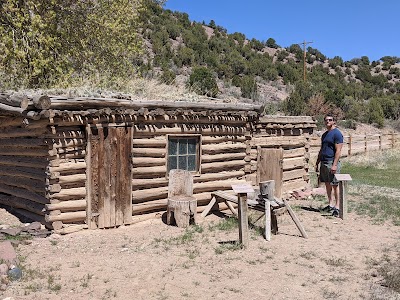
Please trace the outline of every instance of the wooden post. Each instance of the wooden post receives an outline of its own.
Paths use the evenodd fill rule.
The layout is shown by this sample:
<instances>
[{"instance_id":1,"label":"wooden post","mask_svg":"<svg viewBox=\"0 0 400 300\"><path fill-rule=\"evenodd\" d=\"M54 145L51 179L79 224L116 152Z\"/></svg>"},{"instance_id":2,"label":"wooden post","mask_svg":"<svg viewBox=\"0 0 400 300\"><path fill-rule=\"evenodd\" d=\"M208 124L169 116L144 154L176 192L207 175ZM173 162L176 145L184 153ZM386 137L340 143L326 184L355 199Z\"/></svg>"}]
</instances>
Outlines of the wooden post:
<instances>
[{"instance_id":1,"label":"wooden post","mask_svg":"<svg viewBox=\"0 0 400 300\"><path fill-rule=\"evenodd\" d=\"M367 155L367 149L368 151L367 146L367 135L366 132L364 138L365 148L365 152Z\"/></svg>"},{"instance_id":2,"label":"wooden post","mask_svg":"<svg viewBox=\"0 0 400 300\"><path fill-rule=\"evenodd\" d=\"M335 178L339 181L339 198L340 196L339 203L339 208L340 210L339 217L343 220L347 217L348 207L346 196L347 185L347 181L351 181L352 179L350 175L348 174L335 174Z\"/></svg>"},{"instance_id":3,"label":"wooden post","mask_svg":"<svg viewBox=\"0 0 400 300\"><path fill-rule=\"evenodd\" d=\"M351 156L352 150L352 137L350 133L349 137L348 152L348 156Z\"/></svg>"},{"instance_id":4,"label":"wooden post","mask_svg":"<svg viewBox=\"0 0 400 300\"><path fill-rule=\"evenodd\" d=\"M382 148L382 133L380 133L379 136L379 149L381 152Z\"/></svg>"},{"instance_id":5,"label":"wooden post","mask_svg":"<svg viewBox=\"0 0 400 300\"><path fill-rule=\"evenodd\" d=\"M239 239L244 248L247 248L249 243L248 227L247 200L247 193L254 193L254 190L250 184L246 183L244 184L232 184L232 188L234 192L238 195L238 208L239 230Z\"/></svg>"},{"instance_id":6,"label":"wooden post","mask_svg":"<svg viewBox=\"0 0 400 300\"><path fill-rule=\"evenodd\" d=\"M265 201L265 239L268 241L272 240L271 239L271 209L270 204L272 200L274 200L275 185L275 181L274 180L270 180L268 181L264 181L259 183L259 186L261 195L267 197L264 197Z\"/></svg>"},{"instance_id":7,"label":"wooden post","mask_svg":"<svg viewBox=\"0 0 400 300\"><path fill-rule=\"evenodd\" d=\"M248 224L247 203L247 193L239 193L238 196L238 209L239 229L239 240L241 244L242 244L244 248L247 248L249 243L248 228Z\"/></svg>"},{"instance_id":8,"label":"wooden post","mask_svg":"<svg viewBox=\"0 0 400 300\"><path fill-rule=\"evenodd\" d=\"M392 149L396 148L395 147L395 139L394 132L393 130L391 134L392 138Z\"/></svg>"},{"instance_id":9,"label":"wooden post","mask_svg":"<svg viewBox=\"0 0 400 300\"><path fill-rule=\"evenodd\" d=\"M288 212L295 224L299 230L302 236L307 239L308 237L308 235L303 227L300 222L296 215L290 206L287 202L288 201L284 200L283 201Z\"/></svg>"}]
</instances>

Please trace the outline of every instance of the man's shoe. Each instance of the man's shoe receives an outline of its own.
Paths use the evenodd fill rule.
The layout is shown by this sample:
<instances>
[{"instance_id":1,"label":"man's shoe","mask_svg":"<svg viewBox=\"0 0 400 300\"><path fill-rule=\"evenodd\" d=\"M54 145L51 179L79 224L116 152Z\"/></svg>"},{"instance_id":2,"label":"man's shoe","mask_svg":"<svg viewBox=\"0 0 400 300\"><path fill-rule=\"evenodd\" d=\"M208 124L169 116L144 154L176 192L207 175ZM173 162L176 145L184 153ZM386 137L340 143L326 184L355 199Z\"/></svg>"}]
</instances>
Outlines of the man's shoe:
<instances>
[{"instance_id":1,"label":"man's shoe","mask_svg":"<svg viewBox=\"0 0 400 300\"><path fill-rule=\"evenodd\" d=\"M335 208L334 209L332 213L332 216L337 217L339 217L340 211L339 209Z\"/></svg>"},{"instance_id":2,"label":"man's shoe","mask_svg":"<svg viewBox=\"0 0 400 300\"><path fill-rule=\"evenodd\" d=\"M322 209L321 210L321 211L331 213L333 212L335 208L330 206L331 205L328 205Z\"/></svg>"}]
</instances>

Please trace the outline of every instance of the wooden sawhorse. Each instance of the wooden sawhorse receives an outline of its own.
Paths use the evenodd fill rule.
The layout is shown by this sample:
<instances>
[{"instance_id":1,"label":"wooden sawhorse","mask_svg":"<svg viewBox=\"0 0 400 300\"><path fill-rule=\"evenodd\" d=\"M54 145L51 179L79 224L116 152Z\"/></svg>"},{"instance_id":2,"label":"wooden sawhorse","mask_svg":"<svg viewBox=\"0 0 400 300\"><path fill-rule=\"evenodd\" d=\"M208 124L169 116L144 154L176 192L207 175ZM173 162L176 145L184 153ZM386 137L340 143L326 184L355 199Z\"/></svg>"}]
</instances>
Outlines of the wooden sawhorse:
<instances>
[{"instance_id":1,"label":"wooden sawhorse","mask_svg":"<svg viewBox=\"0 0 400 300\"><path fill-rule=\"evenodd\" d=\"M265 238L269 241L271 237L271 229L274 234L277 234L278 232L277 216L281 215L287 211L296 225L299 230L303 238L308 238L307 234L296 215L290 206L285 200L281 201L275 198L274 200L263 199L263 201L255 200L247 200L248 209L249 208L259 211L263 213L256 221L260 220L265 214L266 219L265 222ZM216 191L211 194L212 199L205 209L201 214L202 219L220 202L224 202L234 215L238 218L238 213L232 204L233 203L238 204L238 200L236 195L232 193L224 191Z\"/></svg>"}]
</instances>

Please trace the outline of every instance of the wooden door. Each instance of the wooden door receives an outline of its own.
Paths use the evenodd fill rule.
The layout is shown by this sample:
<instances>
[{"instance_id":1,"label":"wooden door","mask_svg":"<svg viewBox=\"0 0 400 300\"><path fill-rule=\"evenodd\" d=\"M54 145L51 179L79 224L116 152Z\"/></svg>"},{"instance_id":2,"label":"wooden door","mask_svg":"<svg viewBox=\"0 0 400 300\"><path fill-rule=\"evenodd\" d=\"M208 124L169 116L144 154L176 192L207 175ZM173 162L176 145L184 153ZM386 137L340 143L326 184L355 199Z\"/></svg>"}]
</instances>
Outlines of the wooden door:
<instances>
[{"instance_id":1,"label":"wooden door","mask_svg":"<svg viewBox=\"0 0 400 300\"><path fill-rule=\"evenodd\" d=\"M282 193L283 166L283 149L276 149L264 148L258 147L257 168L257 181L260 182L270 180L275 180L275 196L280 198Z\"/></svg>"},{"instance_id":2,"label":"wooden door","mask_svg":"<svg viewBox=\"0 0 400 300\"><path fill-rule=\"evenodd\" d=\"M89 228L104 228L117 226L130 223L132 218L132 167L131 163L132 145L132 127L116 127L88 126L87 131L88 135L87 172L88 177L87 182L87 219Z\"/></svg>"}]
</instances>

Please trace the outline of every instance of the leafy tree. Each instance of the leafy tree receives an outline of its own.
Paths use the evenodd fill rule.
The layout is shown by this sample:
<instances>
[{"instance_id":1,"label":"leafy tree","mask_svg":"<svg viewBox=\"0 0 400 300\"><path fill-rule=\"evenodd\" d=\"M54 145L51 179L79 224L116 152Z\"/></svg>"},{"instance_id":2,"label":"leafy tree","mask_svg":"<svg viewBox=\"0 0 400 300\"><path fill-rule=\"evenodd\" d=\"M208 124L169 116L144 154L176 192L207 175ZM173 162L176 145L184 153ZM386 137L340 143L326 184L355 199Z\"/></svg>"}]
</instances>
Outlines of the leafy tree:
<instances>
[{"instance_id":1,"label":"leafy tree","mask_svg":"<svg viewBox=\"0 0 400 300\"><path fill-rule=\"evenodd\" d=\"M281 62L288 57L289 53L285 50L284 49L280 51L278 51L277 56L277 60Z\"/></svg>"},{"instance_id":2,"label":"leafy tree","mask_svg":"<svg viewBox=\"0 0 400 300\"><path fill-rule=\"evenodd\" d=\"M288 51L291 53L293 53L298 61L302 61L303 59L303 51L300 46L299 44L292 44L291 46L287 48L287 52Z\"/></svg>"},{"instance_id":3,"label":"leafy tree","mask_svg":"<svg viewBox=\"0 0 400 300\"><path fill-rule=\"evenodd\" d=\"M214 20L210 20L209 25L208 26L213 29L216 29L216 24Z\"/></svg>"},{"instance_id":4,"label":"leafy tree","mask_svg":"<svg viewBox=\"0 0 400 300\"><path fill-rule=\"evenodd\" d=\"M375 99L371 99L368 104L368 123L372 124L374 123L378 125L378 127L383 127L384 123L384 113L382 108L378 100L374 98Z\"/></svg>"},{"instance_id":5,"label":"leafy tree","mask_svg":"<svg viewBox=\"0 0 400 300\"><path fill-rule=\"evenodd\" d=\"M336 68L338 66L343 66L343 59L340 57L339 56L335 56L334 58L329 60L329 66L332 68Z\"/></svg>"},{"instance_id":6,"label":"leafy tree","mask_svg":"<svg viewBox=\"0 0 400 300\"><path fill-rule=\"evenodd\" d=\"M315 56L317 61L322 62L323 62L327 59L325 55L324 55L318 50L314 48L310 47L307 48L307 53L309 53L311 55Z\"/></svg>"},{"instance_id":7,"label":"leafy tree","mask_svg":"<svg viewBox=\"0 0 400 300\"><path fill-rule=\"evenodd\" d=\"M257 84L255 78L252 76L244 76L241 80L241 86L240 84L241 89L241 93L242 97L254 99L257 99L258 93Z\"/></svg>"},{"instance_id":8,"label":"leafy tree","mask_svg":"<svg viewBox=\"0 0 400 300\"><path fill-rule=\"evenodd\" d=\"M264 44L260 41L254 38L252 40L251 38L250 44L253 49L257 51L262 51L264 47Z\"/></svg>"},{"instance_id":9,"label":"leafy tree","mask_svg":"<svg viewBox=\"0 0 400 300\"><path fill-rule=\"evenodd\" d=\"M266 45L267 47L276 49L279 48L279 45L277 45L275 39L271 38L268 38L266 42Z\"/></svg>"},{"instance_id":10,"label":"leafy tree","mask_svg":"<svg viewBox=\"0 0 400 300\"><path fill-rule=\"evenodd\" d=\"M235 40L239 45L241 48L244 44L244 42L246 39L245 35L241 33L236 32L228 36L231 38Z\"/></svg>"},{"instance_id":11,"label":"leafy tree","mask_svg":"<svg viewBox=\"0 0 400 300\"><path fill-rule=\"evenodd\" d=\"M186 47L180 47L177 52L177 54L176 56L180 58L183 65L190 66L191 66L194 61L194 55L195 51L193 49Z\"/></svg>"},{"instance_id":12,"label":"leafy tree","mask_svg":"<svg viewBox=\"0 0 400 300\"><path fill-rule=\"evenodd\" d=\"M162 80L160 81L167 84L171 84L175 81L176 75L172 70L168 69L163 69L163 72L160 79Z\"/></svg>"},{"instance_id":13,"label":"leafy tree","mask_svg":"<svg viewBox=\"0 0 400 300\"><path fill-rule=\"evenodd\" d=\"M370 65L370 61L368 57L366 56L362 56L361 59L361 63L364 65Z\"/></svg>"},{"instance_id":14,"label":"leafy tree","mask_svg":"<svg viewBox=\"0 0 400 300\"><path fill-rule=\"evenodd\" d=\"M92 73L108 74L112 76L123 76L134 73L134 67L133 63L140 52L140 43L135 30L139 25L138 12L143 8L138 0L119 0L115 1L99 0L78 1L66 0L61 1L45 0L17 1L6 0L1 3L0 18L0 70L4 70L14 81L17 86L25 83L28 87L43 86L48 86L68 79L73 73L81 75Z\"/></svg>"},{"instance_id":15,"label":"leafy tree","mask_svg":"<svg viewBox=\"0 0 400 300\"><path fill-rule=\"evenodd\" d=\"M190 75L188 84L191 89L200 95L204 95L212 97L216 97L219 91L217 85L216 80L212 73L208 68L204 67L195 67Z\"/></svg>"}]
</instances>

